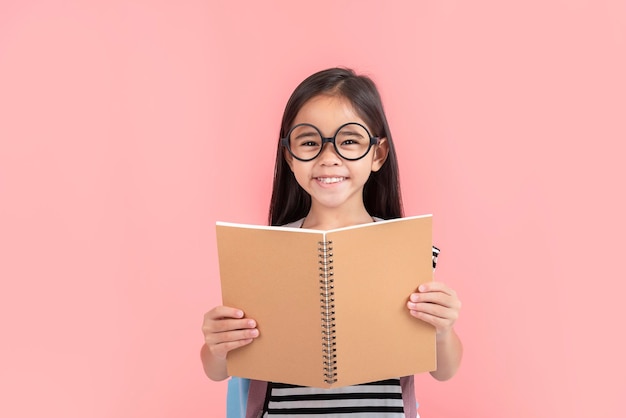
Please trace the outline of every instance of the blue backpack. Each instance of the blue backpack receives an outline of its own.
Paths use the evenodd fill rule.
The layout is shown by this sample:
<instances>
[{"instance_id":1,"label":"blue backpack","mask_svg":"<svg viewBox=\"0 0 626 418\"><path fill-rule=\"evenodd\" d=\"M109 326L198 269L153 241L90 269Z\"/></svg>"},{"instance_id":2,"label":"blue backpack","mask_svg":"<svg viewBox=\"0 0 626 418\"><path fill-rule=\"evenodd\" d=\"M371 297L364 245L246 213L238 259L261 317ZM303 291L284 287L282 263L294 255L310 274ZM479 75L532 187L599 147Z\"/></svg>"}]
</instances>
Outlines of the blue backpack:
<instances>
[{"instance_id":1,"label":"blue backpack","mask_svg":"<svg viewBox=\"0 0 626 418\"><path fill-rule=\"evenodd\" d=\"M250 384L250 380L236 377L231 377L228 382L227 395L227 405L226 418L236 418L245 417Z\"/></svg>"}]
</instances>

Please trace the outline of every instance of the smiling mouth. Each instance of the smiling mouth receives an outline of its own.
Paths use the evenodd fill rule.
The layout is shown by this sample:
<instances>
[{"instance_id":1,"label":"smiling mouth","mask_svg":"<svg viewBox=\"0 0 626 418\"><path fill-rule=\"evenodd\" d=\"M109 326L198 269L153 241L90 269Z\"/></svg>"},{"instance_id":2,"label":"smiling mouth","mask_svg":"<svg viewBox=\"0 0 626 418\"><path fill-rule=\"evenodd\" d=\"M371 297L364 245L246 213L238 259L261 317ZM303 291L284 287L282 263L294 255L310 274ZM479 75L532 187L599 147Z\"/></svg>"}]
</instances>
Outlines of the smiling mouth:
<instances>
[{"instance_id":1,"label":"smiling mouth","mask_svg":"<svg viewBox=\"0 0 626 418\"><path fill-rule=\"evenodd\" d=\"M317 177L316 179L320 182L324 184L330 184L337 183L341 182L345 180L345 177Z\"/></svg>"}]
</instances>

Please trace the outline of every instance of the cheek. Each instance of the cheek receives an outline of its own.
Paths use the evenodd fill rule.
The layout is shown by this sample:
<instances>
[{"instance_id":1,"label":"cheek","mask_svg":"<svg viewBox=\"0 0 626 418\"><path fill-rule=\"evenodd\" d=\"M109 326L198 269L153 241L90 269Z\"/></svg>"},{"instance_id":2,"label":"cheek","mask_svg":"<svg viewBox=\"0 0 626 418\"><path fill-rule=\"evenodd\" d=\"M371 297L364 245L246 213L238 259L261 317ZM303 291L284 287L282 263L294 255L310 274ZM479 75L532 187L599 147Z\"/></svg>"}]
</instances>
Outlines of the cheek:
<instances>
[{"instance_id":1,"label":"cheek","mask_svg":"<svg viewBox=\"0 0 626 418\"><path fill-rule=\"evenodd\" d=\"M308 180L309 176L309 171L305 169L301 166L298 164L292 164L290 167L295 178L297 182L301 185L306 184L306 180Z\"/></svg>"}]
</instances>

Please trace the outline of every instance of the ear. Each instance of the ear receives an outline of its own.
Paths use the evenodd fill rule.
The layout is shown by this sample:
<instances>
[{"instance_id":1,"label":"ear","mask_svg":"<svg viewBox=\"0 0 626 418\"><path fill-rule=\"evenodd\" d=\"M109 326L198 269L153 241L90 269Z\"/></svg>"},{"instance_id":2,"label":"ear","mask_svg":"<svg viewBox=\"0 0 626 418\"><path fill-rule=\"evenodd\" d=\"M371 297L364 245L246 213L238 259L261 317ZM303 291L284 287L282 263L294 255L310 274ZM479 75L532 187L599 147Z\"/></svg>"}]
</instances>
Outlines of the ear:
<instances>
[{"instance_id":1,"label":"ear","mask_svg":"<svg viewBox=\"0 0 626 418\"><path fill-rule=\"evenodd\" d=\"M372 166L371 170L374 172L378 171L382 167L386 160L388 156L389 150L389 146L386 138L381 138L378 144L374 146L374 157L372 162Z\"/></svg>"}]
</instances>

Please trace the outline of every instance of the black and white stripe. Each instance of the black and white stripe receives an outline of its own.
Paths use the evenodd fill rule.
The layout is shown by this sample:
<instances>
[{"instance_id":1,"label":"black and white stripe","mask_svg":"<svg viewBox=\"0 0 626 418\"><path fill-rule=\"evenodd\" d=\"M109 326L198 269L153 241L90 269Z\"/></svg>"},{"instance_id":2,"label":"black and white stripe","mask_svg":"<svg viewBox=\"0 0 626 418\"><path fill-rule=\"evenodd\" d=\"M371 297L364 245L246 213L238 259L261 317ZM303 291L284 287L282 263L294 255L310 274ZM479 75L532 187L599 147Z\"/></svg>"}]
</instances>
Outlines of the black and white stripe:
<instances>
[{"instance_id":1,"label":"black and white stripe","mask_svg":"<svg viewBox=\"0 0 626 418\"><path fill-rule=\"evenodd\" d=\"M399 418L404 417L404 411L401 388L399 379L389 379L389 380L338 388L322 389L275 383L269 383L266 411L263 417L282 416L314 418L318 416L344 418L370 418L374 417L387 418Z\"/></svg>"},{"instance_id":2,"label":"black and white stripe","mask_svg":"<svg viewBox=\"0 0 626 418\"><path fill-rule=\"evenodd\" d=\"M433 269L437 268L436 267L437 262L437 258L440 252L440 249L434 246L432 246L432 255Z\"/></svg>"}]
</instances>

